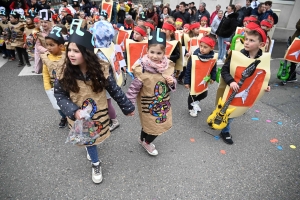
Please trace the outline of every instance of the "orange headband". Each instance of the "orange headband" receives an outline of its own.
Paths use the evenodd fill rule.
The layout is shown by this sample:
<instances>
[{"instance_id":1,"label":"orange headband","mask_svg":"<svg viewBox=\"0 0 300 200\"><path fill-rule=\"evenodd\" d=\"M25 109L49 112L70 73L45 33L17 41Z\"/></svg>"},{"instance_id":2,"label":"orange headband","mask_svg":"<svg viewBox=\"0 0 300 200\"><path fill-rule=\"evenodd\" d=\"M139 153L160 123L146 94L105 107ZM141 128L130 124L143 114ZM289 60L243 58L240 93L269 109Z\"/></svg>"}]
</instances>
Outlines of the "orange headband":
<instances>
[{"instance_id":1,"label":"orange headband","mask_svg":"<svg viewBox=\"0 0 300 200\"><path fill-rule=\"evenodd\" d=\"M144 25L150 28L152 32L154 29L154 25L148 22L144 22Z\"/></svg>"},{"instance_id":2,"label":"orange headband","mask_svg":"<svg viewBox=\"0 0 300 200\"><path fill-rule=\"evenodd\" d=\"M265 31L259 27L260 26L253 22L251 23L250 23L245 27L251 30L255 30L256 31L260 34L262 38L262 42L263 42L265 43L267 39L267 37Z\"/></svg>"},{"instance_id":3,"label":"orange headband","mask_svg":"<svg viewBox=\"0 0 300 200\"><path fill-rule=\"evenodd\" d=\"M261 21L260 25L263 26L265 26L269 28L272 28L273 25L268 21L266 20L262 20L264 21Z\"/></svg>"},{"instance_id":4,"label":"orange headband","mask_svg":"<svg viewBox=\"0 0 300 200\"><path fill-rule=\"evenodd\" d=\"M176 29L173 25L168 23L164 23L162 27L162 29L171 30L172 31L176 31Z\"/></svg>"},{"instance_id":5,"label":"orange headband","mask_svg":"<svg viewBox=\"0 0 300 200\"><path fill-rule=\"evenodd\" d=\"M137 26L133 29L142 35L144 37L148 34L141 28Z\"/></svg>"},{"instance_id":6,"label":"orange headband","mask_svg":"<svg viewBox=\"0 0 300 200\"><path fill-rule=\"evenodd\" d=\"M213 48L214 48L215 44L215 41L211 38L207 36L205 36L201 38L200 42L202 42L208 45Z\"/></svg>"},{"instance_id":7,"label":"orange headband","mask_svg":"<svg viewBox=\"0 0 300 200\"><path fill-rule=\"evenodd\" d=\"M200 27L200 23L198 22L196 23L194 23L190 25L189 29L192 30L196 28L199 28Z\"/></svg>"}]
</instances>

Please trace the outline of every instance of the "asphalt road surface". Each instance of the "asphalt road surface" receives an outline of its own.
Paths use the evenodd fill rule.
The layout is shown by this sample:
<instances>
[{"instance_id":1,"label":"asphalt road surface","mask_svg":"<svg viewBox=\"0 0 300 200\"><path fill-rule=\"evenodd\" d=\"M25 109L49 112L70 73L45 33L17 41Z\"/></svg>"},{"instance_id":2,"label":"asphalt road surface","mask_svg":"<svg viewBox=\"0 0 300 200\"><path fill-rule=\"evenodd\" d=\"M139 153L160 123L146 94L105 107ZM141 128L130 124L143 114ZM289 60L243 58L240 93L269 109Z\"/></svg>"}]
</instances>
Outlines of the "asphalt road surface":
<instances>
[{"instance_id":1,"label":"asphalt road surface","mask_svg":"<svg viewBox=\"0 0 300 200\"><path fill-rule=\"evenodd\" d=\"M157 138L154 142L159 153L157 157L151 157L138 143L141 128L137 112L134 117L127 117L122 114L119 108L115 106L121 126L112 133L111 137L98 147L100 157L102 161L103 183L96 185L91 181L91 165L87 159L85 149L70 145L65 143L68 132L68 128L58 129L60 117L57 111L53 109L44 90L41 75L32 75L29 67L20 68L16 66L18 62L6 62L0 57L0 101L0 126L1 134L0 157L0 199L139 199L143 200L196 199L226 199L235 200L248 199L293 200L300 199L300 99L300 82L290 83L282 87L276 77L280 59L284 56L285 44L280 43L275 45L271 63L271 92L266 94L244 115L232 123L233 145L228 145L214 137L218 135L220 131L210 129L206 123L207 117L215 107L214 103L217 84L209 86L208 97L201 102L202 111L197 118L190 118L187 107L187 99L188 91L179 84L176 92L172 94L171 101L173 112L173 128L168 132ZM122 89L127 90L129 83Z\"/></svg>"}]
</instances>

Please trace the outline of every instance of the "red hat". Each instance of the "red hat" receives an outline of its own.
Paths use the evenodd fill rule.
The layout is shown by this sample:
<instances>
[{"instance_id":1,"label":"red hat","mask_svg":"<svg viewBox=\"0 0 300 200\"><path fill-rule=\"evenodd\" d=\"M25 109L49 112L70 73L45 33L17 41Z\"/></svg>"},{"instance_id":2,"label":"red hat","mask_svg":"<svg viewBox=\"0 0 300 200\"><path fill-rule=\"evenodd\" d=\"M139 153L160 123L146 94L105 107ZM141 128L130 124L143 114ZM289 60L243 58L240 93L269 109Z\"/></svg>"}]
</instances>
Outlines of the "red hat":
<instances>
[{"instance_id":1,"label":"red hat","mask_svg":"<svg viewBox=\"0 0 300 200\"><path fill-rule=\"evenodd\" d=\"M243 22L248 21L249 21L249 18L251 17L245 17L243 21Z\"/></svg>"},{"instance_id":2,"label":"red hat","mask_svg":"<svg viewBox=\"0 0 300 200\"><path fill-rule=\"evenodd\" d=\"M265 43L267 39L267 37L265 31L257 24L253 22L251 22L245 27L248 29L257 31L261 36L262 38L262 42L263 42Z\"/></svg>"},{"instance_id":3,"label":"red hat","mask_svg":"<svg viewBox=\"0 0 300 200\"><path fill-rule=\"evenodd\" d=\"M178 18L177 17L176 22L182 22L184 21L180 18Z\"/></svg>"},{"instance_id":4,"label":"red hat","mask_svg":"<svg viewBox=\"0 0 300 200\"><path fill-rule=\"evenodd\" d=\"M148 27L152 30L150 31L154 31L155 28L154 25L149 22L145 21L147 22L144 22L144 26Z\"/></svg>"},{"instance_id":5,"label":"red hat","mask_svg":"<svg viewBox=\"0 0 300 200\"><path fill-rule=\"evenodd\" d=\"M273 27L273 23L269 20L265 20L267 19L263 20L262 20L260 24L261 26L265 26L269 28L272 28Z\"/></svg>"},{"instance_id":6,"label":"red hat","mask_svg":"<svg viewBox=\"0 0 300 200\"><path fill-rule=\"evenodd\" d=\"M36 23L40 22L40 19L37 17L35 17L33 21Z\"/></svg>"},{"instance_id":7,"label":"red hat","mask_svg":"<svg viewBox=\"0 0 300 200\"><path fill-rule=\"evenodd\" d=\"M189 29L190 28L190 24L186 24L182 27Z\"/></svg>"},{"instance_id":8,"label":"red hat","mask_svg":"<svg viewBox=\"0 0 300 200\"><path fill-rule=\"evenodd\" d=\"M147 34L143 29L138 26L137 25L134 29L134 31L136 31L141 34L141 36L145 37L146 35L147 37Z\"/></svg>"},{"instance_id":9,"label":"red hat","mask_svg":"<svg viewBox=\"0 0 300 200\"><path fill-rule=\"evenodd\" d=\"M213 48L214 48L215 44L215 43L214 39L211 38L207 36L205 36L201 38L200 42L202 42L208 45Z\"/></svg>"},{"instance_id":10,"label":"red hat","mask_svg":"<svg viewBox=\"0 0 300 200\"><path fill-rule=\"evenodd\" d=\"M198 22L191 24L189 28L189 30L194 30L192 29L199 28L200 27L200 23Z\"/></svg>"},{"instance_id":11,"label":"red hat","mask_svg":"<svg viewBox=\"0 0 300 200\"><path fill-rule=\"evenodd\" d=\"M208 21L208 18L205 16L204 15L201 19L201 21Z\"/></svg>"},{"instance_id":12,"label":"red hat","mask_svg":"<svg viewBox=\"0 0 300 200\"><path fill-rule=\"evenodd\" d=\"M248 17L248 21L251 22L255 22L259 20L255 17L253 16L249 16L251 17Z\"/></svg>"},{"instance_id":13,"label":"red hat","mask_svg":"<svg viewBox=\"0 0 300 200\"><path fill-rule=\"evenodd\" d=\"M71 11L67 8L63 8L62 12L66 12L71 15Z\"/></svg>"}]
</instances>

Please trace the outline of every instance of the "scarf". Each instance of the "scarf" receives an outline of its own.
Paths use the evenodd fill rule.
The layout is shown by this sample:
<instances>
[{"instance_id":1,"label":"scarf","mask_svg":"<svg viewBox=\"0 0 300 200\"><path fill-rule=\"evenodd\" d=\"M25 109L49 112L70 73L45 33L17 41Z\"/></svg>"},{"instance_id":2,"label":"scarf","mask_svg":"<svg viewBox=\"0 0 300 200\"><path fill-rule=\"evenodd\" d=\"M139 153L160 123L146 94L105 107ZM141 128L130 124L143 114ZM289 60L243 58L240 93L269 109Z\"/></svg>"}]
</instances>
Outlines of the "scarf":
<instances>
[{"instance_id":1,"label":"scarf","mask_svg":"<svg viewBox=\"0 0 300 200\"><path fill-rule=\"evenodd\" d=\"M212 51L208 53L210 54L201 54L199 50L199 54L198 52L197 56L199 59L200 60L204 62L210 61L209 60L214 58L214 52Z\"/></svg>"},{"instance_id":2,"label":"scarf","mask_svg":"<svg viewBox=\"0 0 300 200\"><path fill-rule=\"evenodd\" d=\"M159 73L163 73L168 67L168 60L166 56L164 56L162 61L158 64L153 62L154 61L151 61L147 54L143 56L141 63L141 64L143 68L143 72L145 68L147 72L148 71L150 71L146 69L150 69L151 71L151 68L155 70L155 71Z\"/></svg>"}]
</instances>

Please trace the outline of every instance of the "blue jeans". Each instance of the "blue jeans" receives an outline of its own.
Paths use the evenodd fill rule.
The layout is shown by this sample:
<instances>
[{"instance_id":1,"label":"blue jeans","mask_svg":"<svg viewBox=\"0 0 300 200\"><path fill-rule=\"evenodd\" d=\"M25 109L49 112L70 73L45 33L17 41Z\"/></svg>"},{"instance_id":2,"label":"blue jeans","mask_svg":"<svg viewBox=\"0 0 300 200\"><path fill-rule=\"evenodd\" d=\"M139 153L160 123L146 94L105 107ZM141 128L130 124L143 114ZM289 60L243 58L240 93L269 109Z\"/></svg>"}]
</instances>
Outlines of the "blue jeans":
<instances>
[{"instance_id":1,"label":"blue jeans","mask_svg":"<svg viewBox=\"0 0 300 200\"><path fill-rule=\"evenodd\" d=\"M61 117L65 119L66 117L66 115L60 110L58 110L58 111L61 116Z\"/></svg>"},{"instance_id":2,"label":"blue jeans","mask_svg":"<svg viewBox=\"0 0 300 200\"><path fill-rule=\"evenodd\" d=\"M235 118L230 118L229 117L227 126L223 129L222 129L221 133L231 132L230 131L230 125L234 119Z\"/></svg>"},{"instance_id":3,"label":"blue jeans","mask_svg":"<svg viewBox=\"0 0 300 200\"><path fill-rule=\"evenodd\" d=\"M227 42L231 39L229 38L225 38L218 36L218 48L219 50L218 55L218 59L219 61L221 58L221 61L226 53L226 44L223 42Z\"/></svg>"},{"instance_id":4,"label":"blue jeans","mask_svg":"<svg viewBox=\"0 0 300 200\"><path fill-rule=\"evenodd\" d=\"M117 27L120 28L122 25L124 28L124 24L121 23L117 23Z\"/></svg>"},{"instance_id":5,"label":"blue jeans","mask_svg":"<svg viewBox=\"0 0 300 200\"><path fill-rule=\"evenodd\" d=\"M99 161L97 147L98 146L94 145L92 146L86 146L87 151L91 159L92 163L97 163Z\"/></svg>"}]
</instances>

